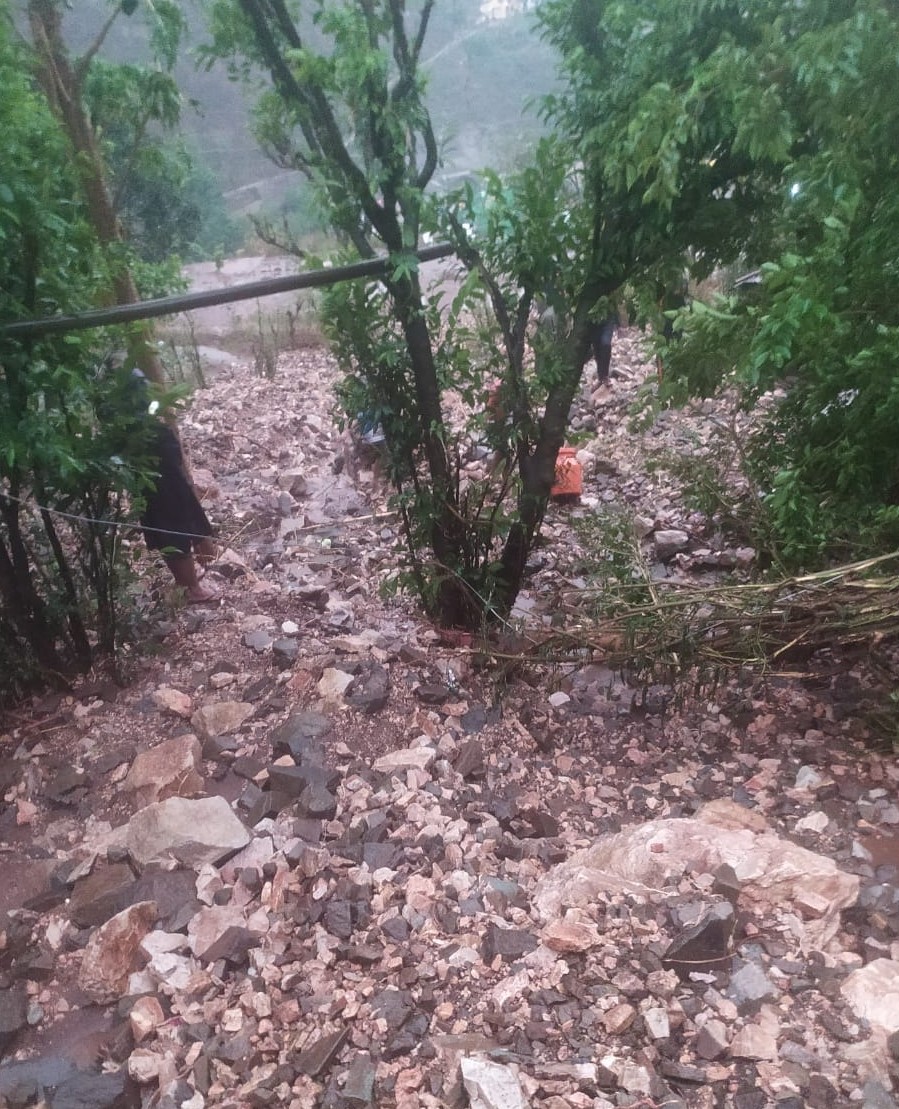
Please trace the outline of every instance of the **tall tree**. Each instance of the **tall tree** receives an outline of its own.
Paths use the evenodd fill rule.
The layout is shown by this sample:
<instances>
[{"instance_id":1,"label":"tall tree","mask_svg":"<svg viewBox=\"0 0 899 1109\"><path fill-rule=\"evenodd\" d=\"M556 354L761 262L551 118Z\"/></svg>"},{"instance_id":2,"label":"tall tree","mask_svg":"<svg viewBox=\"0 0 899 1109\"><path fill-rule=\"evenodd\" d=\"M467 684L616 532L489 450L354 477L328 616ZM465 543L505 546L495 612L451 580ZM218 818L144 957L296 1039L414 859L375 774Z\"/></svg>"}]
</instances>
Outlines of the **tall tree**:
<instances>
[{"instance_id":1,"label":"tall tree","mask_svg":"<svg viewBox=\"0 0 899 1109\"><path fill-rule=\"evenodd\" d=\"M407 536L420 589L437 619L445 625L473 626L495 611L507 612L518 588L526 554L541 513L535 501L532 518L510 541L498 567L489 565L495 553L476 537L484 522L470 518L453 460L453 433L444 414L443 392L456 359L441 339L441 320L435 301L426 299L415 256L426 214L425 193L438 165L438 146L427 107L420 61L434 0L408 7L404 0L352 0L341 5L318 1L302 23L284 0L211 0L212 56L227 60L235 73L262 68L272 81L257 110L258 132L270 156L281 166L303 171L325 201L333 228L364 259L385 248L390 260L385 283L391 318L373 319L385 302L367 294L347 305L345 339L360 330L354 353L344 347L345 363L359 371L368 388L367 406L377 409L389 436L398 480L408 492ZM565 429L553 426L541 448L537 500L545 504L552 481L553 461ZM384 339L378 351L370 348L375 333ZM497 586L487 598L482 587L488 581ZM535 493L533 466L525 476ZM421 479L419 460L427 467L427 482ZM430 559L422 556L422 542L432 550Z\"/></svg>"},{"instance_id":2,"label":"tall tree","mask_svg":"<svg viewBox=\"0 0 899 1109\"><path fill-rule=\"evenodd\" d=\"M87 669L97 654L113 650L120 637L117 622L122 553L117 531L100 522L124 517L123 491L140 492L140 448L135 441L129 465L110 448L110 438L122 431L114 406L102 409L109 387L96 373L103 354L118 337L85 335L17 341L0 334L0 700L19 693L34 679L64 682L73 668ZM28 79L27 55L11 38L11 23L0 15L0 133L0 324L93 307L106 281L104 259L83 203L68 144L42 97Z\"/></svg>"},{"instance_id":3,"label":"tall tree","mask_svg":"<svg viewBox=\"0 0 899 1109\"><path fill-rule=\"evenodd\" d=\"M91 221L107 258L112 286L110 303L127 304L136 302L139 298L124 245L125 238L108 181L98 138L90 116L86 95L86 85L92 65L117 18L123 14L132 15L137 5L135 0L115 0L103 25L85 53L75 61L71 58L63 36L62 15L65 4L58 0L28 0L28 13L38 79L50 105L69 139ZM157 0L152 6L153 29L151 38L157 57L164 69L170 70L175 60L182 19L177 5L168 0ZM165 374L148 325L130 328L128 340L131 359L153 381L163 385ZM160 104L170 115L172 108L172 96L178 93L161 72L155 86L166 85L168 95L147 103Z\"/></svg>"}]
</instances>

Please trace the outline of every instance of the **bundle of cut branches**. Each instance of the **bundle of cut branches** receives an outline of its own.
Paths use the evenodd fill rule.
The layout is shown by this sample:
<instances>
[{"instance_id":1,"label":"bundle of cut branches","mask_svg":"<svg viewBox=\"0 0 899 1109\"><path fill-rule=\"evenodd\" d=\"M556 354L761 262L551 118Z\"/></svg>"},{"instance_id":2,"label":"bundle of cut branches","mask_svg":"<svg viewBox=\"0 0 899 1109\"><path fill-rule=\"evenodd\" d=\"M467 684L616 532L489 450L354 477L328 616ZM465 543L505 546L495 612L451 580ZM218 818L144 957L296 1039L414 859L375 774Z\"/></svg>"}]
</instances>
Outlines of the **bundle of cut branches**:
<instances>
[{"instance_id":1,"label":"bundle of cut branches","mask_svg":"<svg viewBox=\"0 0 899 1109\"><path fill-rule=\"evenodd\" d=\"M562 629L517 637L514 651L506 657L526 655L550 664L583 661L586 654L612 668L649 673L683 674L692 669L750 667L767 669L801 661L822 648L867 644L872 646L899 638L899 575L883 572L899 558L898 552L814 573L772 581L697 585L679 582L652 583L647 573L641 580L616 587L605 584L601 590L577 589L561 596L559 609L574 619ZM584 618L592 603L593 616Z\"/></svg>"}]
</instances>

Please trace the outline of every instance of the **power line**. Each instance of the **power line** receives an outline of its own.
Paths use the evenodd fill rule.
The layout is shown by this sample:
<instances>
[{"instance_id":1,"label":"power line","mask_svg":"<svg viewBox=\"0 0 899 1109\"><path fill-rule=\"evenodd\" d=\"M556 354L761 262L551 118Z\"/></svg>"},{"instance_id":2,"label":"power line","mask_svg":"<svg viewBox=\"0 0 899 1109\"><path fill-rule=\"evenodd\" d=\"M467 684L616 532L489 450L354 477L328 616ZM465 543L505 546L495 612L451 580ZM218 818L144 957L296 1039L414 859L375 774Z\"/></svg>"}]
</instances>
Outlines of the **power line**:
<instances>
[{"instance_id":1,"label":"power line","mask_svg":"<svg viewBox=\"0 0 899 1109\"><path fill-rule=\"evenodd\" d=\"M48 506L41 505L32 499L19 497L3 490L0 494L0 498L17 503L25 508L30 508L73 521L117 529L146 532L151 532L183 538L199 539L210 538L206 535L177 531L167 528L161 528L131 523L124 521L93 518L86 515L69 512Z\"/></svg>"},{"instance_id":2,"label":"power line","mask_svg":"<svg viewBox=\"0 0 899 1109\"><path fill-rule=\"evenodd\" d=\"M55 316L0 325L0 337L21 339L88 329L172 315L191 310L309 288L325 287L345 281L384 275L390 263L390 256L381 256L348 265L260 280L221 290L208 290L159 298L64 316ZM432 261L453 255L454 247L447 242L426 247L414 253L420 262Z\"/></svg>"}]
</instances>

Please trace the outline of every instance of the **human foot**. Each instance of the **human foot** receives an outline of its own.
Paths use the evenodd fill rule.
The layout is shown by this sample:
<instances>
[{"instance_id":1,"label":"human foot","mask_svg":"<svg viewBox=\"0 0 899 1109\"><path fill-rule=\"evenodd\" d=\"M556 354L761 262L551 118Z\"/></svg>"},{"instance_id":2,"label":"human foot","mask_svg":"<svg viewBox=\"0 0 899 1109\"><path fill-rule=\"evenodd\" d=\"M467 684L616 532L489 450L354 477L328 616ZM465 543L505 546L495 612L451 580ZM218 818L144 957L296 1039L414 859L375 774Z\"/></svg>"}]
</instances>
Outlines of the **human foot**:
<instances>
[{"instance_id":1,"label":"human foot","mask_svg":"<svg viewBox=\"0 0 899 1109\"><path fill-rule=\"evenodd\" d=\"M205 584L197 583L199 584L189 587L186 591L186 596L189 603L194 604L199 604L217 601L221 598L221 594L217 589Z\"/></svg>"}]
</instances>

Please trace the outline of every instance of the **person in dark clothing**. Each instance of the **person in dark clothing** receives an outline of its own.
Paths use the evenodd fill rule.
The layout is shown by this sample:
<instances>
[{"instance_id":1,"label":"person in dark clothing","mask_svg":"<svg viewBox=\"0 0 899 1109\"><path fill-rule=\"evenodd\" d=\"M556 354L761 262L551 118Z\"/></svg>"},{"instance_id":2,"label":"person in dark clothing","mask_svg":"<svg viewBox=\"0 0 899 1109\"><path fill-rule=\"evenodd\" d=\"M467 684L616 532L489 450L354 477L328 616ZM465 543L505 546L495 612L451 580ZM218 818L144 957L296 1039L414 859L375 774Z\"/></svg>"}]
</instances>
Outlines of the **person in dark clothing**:
<instances>
[{"instance_id":1,"label":"person in dark clothing","mask_svg":"<svg viewBox=\"0 0 899 1109\"><path fill-rule=\"evenodd\" d=\"M144 506L139 518L147 548L160 552L176 583L184 589L188 600L196 604L216 600L219 592L201 582L197 563L206 564L216 557L211 525L201 505L189 476L179 440L174 430L156 414L160 404L151 398L147 378L137 369L124 376L113 376L110 382L109 418L114 419L124 440L121 444L129 454L142 456L141 468L152 476L151 483L143 494Z\"/></svg>"},{"instance_id":2,"label":"person in dark clothing","mask_svg":"<svg viewBox=\"0 0 899 1109\"><path fill-rule=\"evenodd\" d=\"M588 326L588 337L596 364L598 384L603 385L608 384L611 360L613 339L618 323L617 315L612 315L599 322L591 322Z\"/></svg>"},{"instance_id":3,"label":"person in dark clothing","mask_svg":"<svg viewBox=\"0 0 899 1109\"><path fill-rule=\"evenodd\" d=\"M147 495L144 509L140 519L147 548L160 551L176 583L185 589L188 600L199 603L217 599L217 591L199 581L197 562L206 563L215 557L211 525L188 477L180 444L173 430L159 420L153 430L150 447L153 469L158 472L154 488Z\"/></svg>"}]
</instances>

